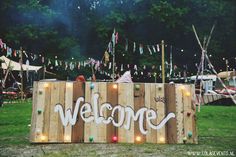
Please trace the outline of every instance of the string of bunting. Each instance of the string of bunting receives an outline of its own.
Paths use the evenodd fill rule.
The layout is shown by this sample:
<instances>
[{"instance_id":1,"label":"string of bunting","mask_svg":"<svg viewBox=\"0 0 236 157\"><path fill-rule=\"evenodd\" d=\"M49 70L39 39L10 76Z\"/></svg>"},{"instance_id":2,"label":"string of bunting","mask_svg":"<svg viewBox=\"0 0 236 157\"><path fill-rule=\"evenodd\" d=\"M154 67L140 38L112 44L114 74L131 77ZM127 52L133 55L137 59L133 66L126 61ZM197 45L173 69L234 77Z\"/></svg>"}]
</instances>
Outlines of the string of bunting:
<instances>
[{"instance_id":1,"label":"string of bunting","mask_svg":"<svg viewBox=\"0 0 236 157\"><path fill-rule=\"evenodd\" d=\"M26 59L25 64L29 65L30 60L34 62L36 60L42 60L38 63L45 65L47 68L52 69L56 67L64 67L61 69L68 70L73 70L77 68L78 70L82 67L88 66L92 66L96 69L95 70L100 72L100 74L104 74L107 76L111 76L112 63L109 59L110 55L113 55L112 52L113 45L112 42L115 42L115 44L118 44L119 36L118 32L114 31L111 38L110 42L108 44L107 48L101 61L97 60L97 61L91 58L85 60L81 60L79 61L73 58L69 61L59 60L57 56L53 58L49 58L44 56L40 54L28 53L30 52L23 51L23 55L24 54ZM144 73L148 74L149 77L153 76L156 77L157 73L152 71L157 71L158 67L153 66L149 67L145 65L142 66L134 64L135 65L127 64L121 64L119 65L115 65L115 69L116 73L118 71L122 72L126 70L134 70L133 75L144 75ZM6 53L6 57L11 57L9 58L16 57L14 58L20 57L20 50L15 50L11 48L5 43L0 38L0 48ZM151 55L155 53L160 52L160 44L150 45L139 44L139 51L141 55L145 53L144 48L145 46L149 52L150 56ZM125 50L129 51L128 50L130 40L126 38ZM133 52L136 52L136 43L138 42L133 42ZM167 67L169 65L167 61L166 63ZM158 68L161 70L161 67Z\"/></svg>"}]
</instances>

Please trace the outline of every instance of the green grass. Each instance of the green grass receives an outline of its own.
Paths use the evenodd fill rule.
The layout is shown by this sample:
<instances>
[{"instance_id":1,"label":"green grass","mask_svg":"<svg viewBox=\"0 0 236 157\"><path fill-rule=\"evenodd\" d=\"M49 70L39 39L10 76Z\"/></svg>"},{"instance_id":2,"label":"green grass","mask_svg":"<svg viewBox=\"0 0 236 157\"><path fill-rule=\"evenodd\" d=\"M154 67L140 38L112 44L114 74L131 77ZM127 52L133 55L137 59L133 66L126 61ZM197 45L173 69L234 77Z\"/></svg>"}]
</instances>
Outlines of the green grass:
<instances>
[{"instance_id":1,"label":"green grass","mask_svg":"<svg viewBox=\"0 0 236 157\"><path fill-rule=\"evenodd\" d=\"M29 133L30 129L28 125L31 123L31 112L32 104L31 102L27 102L27 103L7 104L4 105L4 107L0 108L0 142L2 145L9 144L25 144L29 143Z\"/></svg>"},{"instance_id":2,"label":"green grass","mask_svg":"<svg viewBox=\"0 0 236 157\"><path fill-rule=\"evenodd\" d=\"M41 153L39 156L110 156L115 154L115 156L148 156L146 155L155 156L174 156L178 157L187 156L186 151L195 151L212 150L216 151L225 150L232 150L236 151L236 106L203 106L200 113L197 113L198 124L199 144L195 145L191 144L158 145L154 144L58 144L54 145L50 144L46 145L31 145L29 142L29 135L30 129L28 126L31 120L31 107L32 103L5 104L3 108L0 108L0 155L5 154L2 156L12 156L14 153L16 157L23 153L27 153L31 156L37 155ZM174 150L175 154L172 154Z\"/></svg>"},{"instance_id":3,"label":"green grass","mask_svg":"<svg viewBox=\"0 0 236 157\"><path fill-rule=\"evenodd\" d=\"M202 136L208 136L212 137L216 136L221 137L229 137L236 136L236 107L234 106L203 106L200 113L198 113L198 127L199 135Z\"/></svg>"}]
</instances>

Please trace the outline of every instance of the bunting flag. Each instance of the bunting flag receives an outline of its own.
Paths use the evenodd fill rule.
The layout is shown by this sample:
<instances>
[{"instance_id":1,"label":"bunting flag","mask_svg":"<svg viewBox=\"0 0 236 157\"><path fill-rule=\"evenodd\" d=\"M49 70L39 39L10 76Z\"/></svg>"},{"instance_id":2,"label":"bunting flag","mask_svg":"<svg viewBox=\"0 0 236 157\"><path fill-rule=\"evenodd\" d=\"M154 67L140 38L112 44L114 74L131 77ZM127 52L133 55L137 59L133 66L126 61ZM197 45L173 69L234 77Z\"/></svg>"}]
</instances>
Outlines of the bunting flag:
<instances>
[{"instance_id":1,"label":"bunting flag","mask_svg":"<svg viewBox=\"0 0 236 157\"><path fill-rule=\"evenodd\" d=\"M133 52L137 51L136 50L136 43L134 41L133 46Z\"/></svg>"},{"instance_id":2,"label":"bunting flag","mask_svg":"<svg viewBox=\"0 0 236 157\"><path fill-rule=\"evenodd\" d=\"M2 50L3 46L3 42L1 38L0 40L0 47Z\"/></svg>"},{"instance_id":3,"label":"bunting flag","mask_svg":"<svg viewBox=\"0 0 236 157\"><path fill-rule=\"evenodd\" d=\"M68 68L68 62L65 62L65 70L69 69Z\"/></svg>"},{"instance_id":4,"label":"bunting flag","mask_svg":"<svg viewBox=\"0 0 236 157\"><path fill-rule=\"evenodd\" d=\"M99 70L100 66L100 61L96 61L95 68L95 70Z\"/></svg>"},{"instance_id":5,"label":"bunting flag","mask_svg":"<svg viewBox=\"0 0 236 157\"><path fill-rule=\"evenodd\" d=\"M113 63L109 62L109 69L111 69L112 64Z\"/></svg>"},{"instance_id":6,"label":"bunting flag","mask_svg":"<svg viewBox=\"0 0 236 157\"><path fill-rule=\"evenodd\" d=\"M156 53L156 50L154 44L152 47L154 53Z\"/></svg>"},{"instance_id":7,"label":"bunting flag","mask_svg":"<svg viewBox=\"0 0 236 157\"><path fill-rule=\"evenodd\" d=\"M105 62L106 63L110 62L109 61L109 54L106 50L104 54Z\"/></svg>"},{"instance_id":8,"label":"bunting flag","mask_svg":"<svg viewBox=\"0 0 236 157\"><path fill-rule=\"evenodd\" d=\"M13 52L13 56L16 57L17 57L17 54L15 49Z\"/></svg>"},{"instance_id":9,"label":"bunting flag","mask_svg":"<svg viewBox=\"0 0 236 157\"><path fill-rule=\"evenodd\" d=\"M143 53L143 45L141 44L139 46L139 50L141 56Z\"/></svg>"},{"instance_id":10,"label":"bunting flag","mask_svg":"<svg viewBox=\"0 0 236 157\"><path fill-rule=\"evenodd\" d=\"M113 47L116 43L116 33L115 28L112 35L112 39Z\"/></svg>"},{"instance_id":11,"label":"bunting flag","mask_svg":"<svg viewBox=\"0 0 236 157\"><path fill-rule=\"evenodd\" d=\"M109 42L108 47L108 52L111 53L112 53L112 42Z\"/></svg>"},{"instance_id":12,"label":"bunting flag","mask_svg":"<svg viewBox=\"0 0 236 157\"><path fill-rule=\"evenodd\" d=\"M48 59L48 65L52 64L51 63L50 59Z\"/></svg>"},{"instance_id":13,"label":"bunting flag","mask_svg":"<svg viewBox=\"0 0 236 157\"><path fill-rule=\"evenodd\" d=\"M58 66L59 66L58 60L56 58L55 63L56 68Z\"/></svg>"},{"instance_id":14,"label":"bunting flag","mask_svg":"<svg viewBox=\"0 0 236 157\"><path fill-rule=\"evenodd\" d=\"M41 60L43 64L45 61L45 60L43 56L42 56Z\"/></svg>"},{"instance_id":15,"label":"bunting flag","mask_svg":"<svg viewBox=\"0 0 236 157\"><path fill-rule=\"evenodd\" d=\"M157 51L160 52L160 48L158 43L157 46Z\"/></svg>"},{"instance_id":16,"label":"bunting flag","mask_svg":"<svg viewBox=\"0 0 236 157\"><path fill-rule=\"evenodd\" d=\"M123 64L121 64L121 69L120 67L121 71L125 70L123 68Z\"/></svg>"},{"instance_id":17,"label":"bunting flag","mask_svg":"<svg viewBox=\"0 0 236 157\"><path fill-rule=\"evenodd\" d=\"M118 42L118 32L116 32L115 39L117 45Z\"/></svg>"},{"instance_id":18,"label":"bunting flag","mask_svg":"<svg viewBox=\"0 0 236 157\"><path fill-rule=\"evenodd\" d=\"M126 51L128 51L128 39L126 39L125 50Z\"/></svg>"},{"instance_id":19,"label":"bunting flag","mask_svg":"<svg viewBox=\"0 0 236 157\"><path fill-rule=\"evenodd\" d=\"M147 47L149 51L150 55L152 55L152 53L151 49L149 45L147 45Z\"/></svg>"},{"instance_id":20,"label":"bunting flag","mask_svg":"<svg viewBox=\"0 0 236 157\"><path fill-rule=\"evenodd\" d=\"M72 61L71 63L70 61L70 65L68 66L70 66L70 70L74 70L74 66L75 67Z\"/></svg>"}]
</instances>

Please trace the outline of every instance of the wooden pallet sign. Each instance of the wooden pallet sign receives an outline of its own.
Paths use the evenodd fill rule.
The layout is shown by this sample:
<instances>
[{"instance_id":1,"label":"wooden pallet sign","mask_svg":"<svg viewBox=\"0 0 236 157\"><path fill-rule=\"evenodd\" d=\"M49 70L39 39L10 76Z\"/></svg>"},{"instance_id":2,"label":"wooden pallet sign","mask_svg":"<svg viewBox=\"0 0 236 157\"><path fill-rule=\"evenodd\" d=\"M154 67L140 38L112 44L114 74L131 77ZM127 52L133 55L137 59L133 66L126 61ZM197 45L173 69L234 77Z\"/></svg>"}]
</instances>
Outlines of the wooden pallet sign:
<instances>
[{"instance_id":1,"label":"wooden pallet sign","mask_svg":"<svg viewBox=\"0 0 236 157\"><path fill-rule=\"evenodd\" d=\"M194 92L195 90L193 85L172 84L150 83L122 83L100 82L88 82L84 83L80 82L52 81L45 82L44 81L34 82L32 114L30 139L31 143L122 143L148 143L165 144L188 143L197 143L196 118L196 113L194 102Z\"/></svg>"}]
</instances>

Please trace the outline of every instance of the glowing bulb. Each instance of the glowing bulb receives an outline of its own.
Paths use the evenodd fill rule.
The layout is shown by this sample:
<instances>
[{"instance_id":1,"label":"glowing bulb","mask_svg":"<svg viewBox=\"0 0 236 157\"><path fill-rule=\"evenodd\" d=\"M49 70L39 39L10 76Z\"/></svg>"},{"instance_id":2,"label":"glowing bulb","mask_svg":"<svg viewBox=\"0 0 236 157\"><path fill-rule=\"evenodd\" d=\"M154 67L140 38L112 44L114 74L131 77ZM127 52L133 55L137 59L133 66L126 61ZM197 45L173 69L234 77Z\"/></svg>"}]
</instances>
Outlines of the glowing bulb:
<instances>
[{"instance_id":1,"label":"glowing bulb","mask_svg":"<svg viewBox=\"0 0 236 157\"><path fill-rule=\"evenodd\" d=\"M44 135L41 135L40 139L41 137L41 141L44 141L48 138Z\"/></svg>"},{"instance_id":2,"label":"glowing bulb","mask_svg":"<svg viewBox=\"0 0 236 157\"><path fill-rule=\"evenodd\" d=\"M44 85L45 88L48 88L49 86L48 82L47 84L46 82Z\"/></svg>"},{"instance_id":3,"label":"glowing bulb","mask_svg":"<svg viewBox=\"0 0 236 157\"><path fill-rule=\"evenodd\" d=\"M162 143L165 143L165 138L164 137L160 137L159 141Z\"/></svg>"},{"instance_id":4,"label":"glowing bulb","mask_svg":"<svg viewBox=\"0 0 236 157\"><path fill-rule=\"evenodd\" d=\"M64 138L65 141L70 141L70 136L66 135Z\"/></svg>"},{"instance_id":5,"label":"glowing bulb","mask_svg":"<svg viewBox=\"0 0 236 157\"><path fill-rule=\"evenodd\" d=\"M117 136L113 136L112 138L112 142L116 143L118 140Z\"/></svg>"},{"instance_id":6,"label":"glowing bulb","mask_svg":"<svg viewBox=\"0 0 236 157\"><path fill-rule=\"evenodd\" d=\"M142 140L140 136L137 136L136 139L137 142L141 142L141 140Z\"/></svg>"},{"instance_id":7,"label":"glowing bulb","mask_svg":"<svg viewBox=\"0 0 236 157\"><path fill-rule=\"evenodd\" d=\"M186 92L185 95L189 97L191 95L190 92Z\"/></svg>"},{"instance_id":8,"label":"glowing bulb","mask_svg":"<svg viewBox=\"0 0 236 157\"><path fill-rule=\"evenodd\" d=\"M118 88L117 84L113 84L113 89L117 89Z\"/></svg>"}]
</instances>

